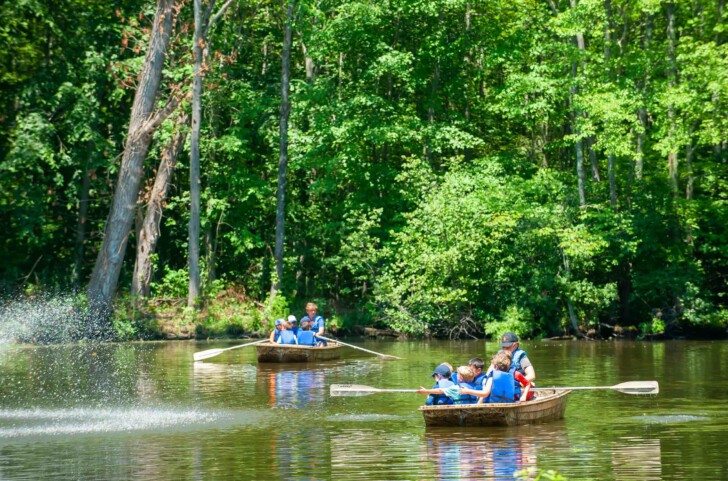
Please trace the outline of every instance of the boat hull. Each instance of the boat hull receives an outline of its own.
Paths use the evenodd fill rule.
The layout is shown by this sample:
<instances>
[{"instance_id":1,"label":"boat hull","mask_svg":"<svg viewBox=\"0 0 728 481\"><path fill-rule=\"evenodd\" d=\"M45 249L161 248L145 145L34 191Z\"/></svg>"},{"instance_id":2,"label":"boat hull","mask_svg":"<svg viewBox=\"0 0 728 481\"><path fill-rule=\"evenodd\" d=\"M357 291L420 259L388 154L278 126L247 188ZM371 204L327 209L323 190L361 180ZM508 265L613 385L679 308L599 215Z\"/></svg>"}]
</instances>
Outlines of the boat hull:
<instances>
[{"instance_id":1,"label":"boat hull","mask_svg":"<svg viewBox=\"0 0 728 481\"><path fill-rule=\"evenodd\" d=\"M329 344L328 346L320 347L265 343L256 345L257 356L258 362L275 363L317 362L338 359L340 356L341 345L337 344Z\"/></svg>"},{"instance_id":2,"label":"boat hull","mask_svg":"<svg viewBox=\"0 0 728 481\"><path fill-rule=\"evenodd\" d=\"M533 400L522 403L504 403L434 406L423 406L418 409L423 413L426 426L515 426L547 423L563 418L565 413L567 397L571 391L555 391L546 390L539 392Z\"/></svg>"}]
</instances>

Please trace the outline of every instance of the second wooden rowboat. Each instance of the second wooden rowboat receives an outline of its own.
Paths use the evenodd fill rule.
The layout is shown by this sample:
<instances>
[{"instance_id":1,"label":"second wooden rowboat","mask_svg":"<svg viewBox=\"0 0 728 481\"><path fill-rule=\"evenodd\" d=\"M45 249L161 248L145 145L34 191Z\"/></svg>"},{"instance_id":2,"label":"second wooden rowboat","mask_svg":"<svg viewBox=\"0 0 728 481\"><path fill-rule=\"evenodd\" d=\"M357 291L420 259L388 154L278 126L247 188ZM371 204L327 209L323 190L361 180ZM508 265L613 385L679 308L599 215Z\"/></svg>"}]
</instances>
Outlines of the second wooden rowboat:
<instances>
[{"instance_id":1,"label":"second wooden rowboat","mask_svg":"<svg viewBox=\"0 0 728 481\"><path fill-rule=\"evenodd\" d=\"M423 413L426 426L517 426L529 424L540 424L562 419L566 408L567 395L572 391L566 390L544 390L538 392L534 399L521 403L501 403L433 406L423 406L418 409Z\"/></svg>"},{"instance_id":2,"label":"second wooden rowboat","mask_svg":"<svg viewBox=\"0 0 728 481\"><path fill-rule=\"evenodd\" d=\"M327 346L319 347L295 345L266 343L256 345L257 356L258 362L281 363L312 362L331 360L340 358L341 345L329 343Z\"/></svg>"}]
</instances>

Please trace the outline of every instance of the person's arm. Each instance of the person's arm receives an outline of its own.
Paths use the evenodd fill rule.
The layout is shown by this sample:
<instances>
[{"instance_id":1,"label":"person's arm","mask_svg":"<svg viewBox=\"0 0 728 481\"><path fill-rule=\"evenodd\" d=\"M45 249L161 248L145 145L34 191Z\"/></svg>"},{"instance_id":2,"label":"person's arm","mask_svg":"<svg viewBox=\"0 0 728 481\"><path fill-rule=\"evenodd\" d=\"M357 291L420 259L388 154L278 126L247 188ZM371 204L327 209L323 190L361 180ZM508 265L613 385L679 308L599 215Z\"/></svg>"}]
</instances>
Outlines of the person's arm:
<instances>
[{"instance_id":1,"label":"person's arm","mask_svg":"<svg viewBox=\"0 0 728 481\"><path fill-rule=\"evenodd\" d=\"M444 391L441 389L427 389L423 387L420 387L417 391L418 394L444 394Z\"/></svg>"},{"instance_id":2,"label":"person's arm","mask_svg":"<svg viewBox=\"0 0 728 481\"><path fill-rule=\"evenodd\" d=\"M477 404L483 404L485 399L490 395L492 388L493 379L492 376L487 378L486 382L483 387L483 391L476 391L482 394L480 395L476 394L479 398Z\"/></svg>"},{"instance_id":3,"label":"person's arm","mask_svg":"<svg viewBox=\"0 0 728 481\"><path fill-rule=\"evenodd\" d=\"M318 327L317 335L321 336L324 334L325 324L323 317L321 317L319 322L318 323L319 329Z\"/></svg>"},{"instance_id":4,"label":"person's arm","mask_svg":"<svg viewBox=\"0 0 728 481\"><path fill-rule=\"evenodd\" d=\"M271 333L269 337L269 342L271 343L275 343L275 336L276 330L274 327L274 329Z\"/></svg>"},{"instance_id":5,"label":"person's arm","mask_svg":"<svg viewBox=\"0 0 728 481\"><path fill-rule=\"evenodd\" d=\"M295 344L298 345L299 343L298 344L298 339L296 335L295 334L293 335Z\"/></svg>"},{"instance_id":6,"label":"person's arm","mask_svg":"<svg viewBox=\"0 0 728 481\"><path fill-rule=\"evenodd\" d=\"M532 365L530 365L524 369L526 379L530 382L534 382L536 380L536 376L535 371Z\"/></svg>"}]
</instances>

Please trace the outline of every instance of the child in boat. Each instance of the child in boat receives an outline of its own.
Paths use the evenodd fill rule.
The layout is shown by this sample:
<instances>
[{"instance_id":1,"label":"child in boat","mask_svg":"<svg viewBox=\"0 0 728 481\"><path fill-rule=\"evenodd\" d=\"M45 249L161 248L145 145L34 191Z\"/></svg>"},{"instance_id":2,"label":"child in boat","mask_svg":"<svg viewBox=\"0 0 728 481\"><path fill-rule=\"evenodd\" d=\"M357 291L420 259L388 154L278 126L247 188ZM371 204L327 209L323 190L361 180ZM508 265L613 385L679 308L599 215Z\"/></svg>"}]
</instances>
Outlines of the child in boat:
<instances>
[{"instance_id":1,"label":"child in boat","mask_svg":"<svg viewBox=\"0 0 728 481\"><path fill-rule=\"evenodd\" d=\"M455 386L455 385L450 379L452 367L447 363L442 363L436 367L431 376L435 379L435 383L432 389L428 390L421 388L417 393L424 394L429 394L424 405L444 405L453 404L453 400L444 393L444 389ZM439 391L436 393L433 391Z\"/></svg>"},{"instance_id":2,"label":"child in boat","mask_svg":"<svg viewBox=\"0 0 728 481\"><path fill-rule=\"evenodd\" d=\"M289 315L287 319L287 328L292 331L297 337L300 329L298 325L298 321L295 316L296 315Z\"/></svg>"},{"instance_id":3,"label":"child in boat","mask_svg":"<svg viewBox=\"0 0 728 481\"><path fill-rule=\"evenodd\" d=\"M293 331L288 328L284 322L283 324L283 328L280 332L277 343L280 344L289 344L293 345L298 344L297 336L295 335Z\"/></svg>"},{"instance_id":4,"label":"child in boat","mask_svg":"<svg viewBox=\"0 0 728 481\"><path fill-rule=\"evenodd\" d=\"M429 390L422 387L416 392L423 394L444 395L451 399L453 404L468 404L473 403L473 398L462 394L464 389L469 387L475 375L472 369L468 366L459 366L457 372L453 379L457 380L457 384L450 379L449 383L443 383L443 385Z\"/></svg>"},{"instance_id":5,"label":"child in boat","mask_svg":"<svg viewBox=\"0 0 728 481\"><path fill-rule=\"evenodd\" d=\"M510 403L516 401L515 381L514 374L510 372L511 362L511 354L507 351L499 351L493 358L492 363L494 369L484 385L482 390L467 389L461 389L461 393L479 398L478 405L485 402L494 403ZM530 384L527 384L521 392L520 400L526 400L530 390Z\"/></svg>"},{"instance_id":6,"label":"child in boat","mask_svg":"<svg viewBox=\"0 0 728 481\"><path fill-rule=\"evenodd\" d=\"M285 329L285 325L283 319L276 319L275 324L274 330L270 333L269 341L272 343L277 343L280 337L280 333Z\"/></svg>"},{"instance_id":7,"label":"child in boat","mask_svg":"<svg viewBox=\"0 0 728 481\"><path fill-rule=\"evenodd\" d=\"M299 345L310 346L317 346L317 341L315 337L314 333L311 329L309 321L305 320L302 320L300 329L297 335Z\"/></svg>"}]
</instances>

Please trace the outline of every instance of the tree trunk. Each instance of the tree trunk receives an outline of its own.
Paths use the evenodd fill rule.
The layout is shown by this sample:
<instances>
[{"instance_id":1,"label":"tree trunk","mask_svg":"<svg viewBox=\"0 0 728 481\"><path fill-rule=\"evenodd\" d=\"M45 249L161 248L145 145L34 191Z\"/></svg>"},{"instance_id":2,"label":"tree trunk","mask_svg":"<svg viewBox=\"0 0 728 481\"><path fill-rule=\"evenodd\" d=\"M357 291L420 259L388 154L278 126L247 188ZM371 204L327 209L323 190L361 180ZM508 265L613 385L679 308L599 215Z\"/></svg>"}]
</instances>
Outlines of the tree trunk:
<instances>
[{"instance_id":1,"label":"tree trunk","mask_svg":"<svg viewBox=\"0 0 728 481\"><path fill-rule=\"evenodd\" d=\"M177 132L167 145L163 153L157 172L155 180L146 209L145 215L137 243L136 261L132 281L132 296L149 297L153 266L152 259L160 234L160 225L171 177L174 172L178 156L184 145L187 134L187 124L190 117L186 114L182 114L177 121Z\"/></svg>"},{"instance_id":2,"label":"tree trunk","mask_svg":"<svg viewBox=\"0 0 728 481\"><path fill-rule=\"evenodd\" d=\"M670 86L674 88L677 84L677 77L675 51L676 36L675 29L675 5L672 1L667 4L667 19L668 23L667 27L668 45L668 75ZM669 137L671 150L668 154L668 173L670 185L673 192L677 192L678 188L678 162L677 149L674 145L676 141L675 136L675 107L671 102L668 106Z\"/></svg>"},{"instance_id":3,"label":"tree trunk","mask_svg":"<svg viewBox=\"0 0 728 481\"><path fill-rule=\"evenodd\" d=\"M88 287L88 297L91 308L104 317L110 311L111 303L117 289L118 282L130 230L134 217L142 173L143 164L154 130L158 127L160 119L150 120L154 110L166 54L174 19L174 0L158 0L149 46L144 62L132 108L125 146L113 199L105 230L104 237Z\"/></svg>"},{"instance_id":4,"label":"tree trunk","mask_svg":"<svg viewBox=\"0 0 728 481\"><path fill-rule=\"evenodd\" d=\"M638 133L637 142L637 158L635 164L635 178L640 181L643 177L644 163L645 140L648 123L647 110L644 104L647 98L647 89L650 77L650 69L646 68L645 75L641 90L643 103L638 112L638 117L643 131ZM653 15L647 14L645 33L645 38L642 46L644 51L648 53L652 37Z\"/></svg>"},{"instance_id":5,"label":"tree trunk","mask_svg":"<svg viewBox=\"0 0 728 481\"><path fill-rule=\"evenodd\" d=\"M210 9L202 7L202 0L194 0L194 15L195 27L193 39L193 54L194 58L193 75L193 88L190 145L190 218L188 228L188 251L189 273L188 307L196 307L201 293L200 270L199 262L200 254L200 193L201 189L199 140L200 136L203 50L206 50L206 40L205 36Z\"/></svg>"},{"instance_id":6,"label":"tree trunk","mask_svg":"<svg viewBox=\"0 0 728 481\"><path fill-rule=\"evenodd\" d=\"M83 176L80 195L79 204L78 222L76 234L76 239L74 253L74 258L73 281L75 287L80 288L83 276L84 250L89 199L91 175L88 165L83 171ZM92 151L91 146L89 146L89 152Z\"/></svg>"},{"instance_id":7,"label":"tree trunk","mask_svg":"<svg viewBox=\"0 0 728 481\"><path fill-rule=\"evenodd\" d=\"M575 145L576 163L579 203L580 207L584 207L586 203L585 187L586 181L586 176L584 168L584 152L583 141L580 130L578 125L579 119L582 115L581 111L575 106L575 98L578 94L578 67L577 62L573 62L572 67L572 75L573 85L571 89L571 109L572 131L577 138ZM573 37L580 54L585 50L584 38L582 33L578 33ZM572 9L576 9L576 0L571 0L570 5Z\"/></svg>"},{"instance_id":8,"label":"tree trunk","mask_svg":"<svg viewBox=\"0 0 728 481\"><path fill-rule=\"evenodd\" d=\"M284 31L284 38L282 50L281 91L281 100L279 129L280 133L279 164L277 195L275 246L274 252L276 276L271 289L271 297L280 290L283 274L284 243L285 225L285 198L287 182L288 152L288 124L291 106L289 98L290 88L290 68L292 37L292 27L294 7L294 0L289 0Z\"/></svg>"},{"instance_id":9,"label":"tree trunk","mask_svg":"<svg viewBox=\"0 0 728 481\"><path fill-rule=\"evenodd\" d=\"M611 57L611 45L612 41L611 37L612 23L611 21L612 17L611 0L604 0L604 5L606 17L604 29L604 35L605 45L604 49L605 57L605 62L608 74L608 80L611 84L613 80L613 70L610 65ZM614 153L608 153L608 173L610 197L610 204L612 208L616 210L617 204L616 179L616 165Z\"/></svg>"}]
</instances>

